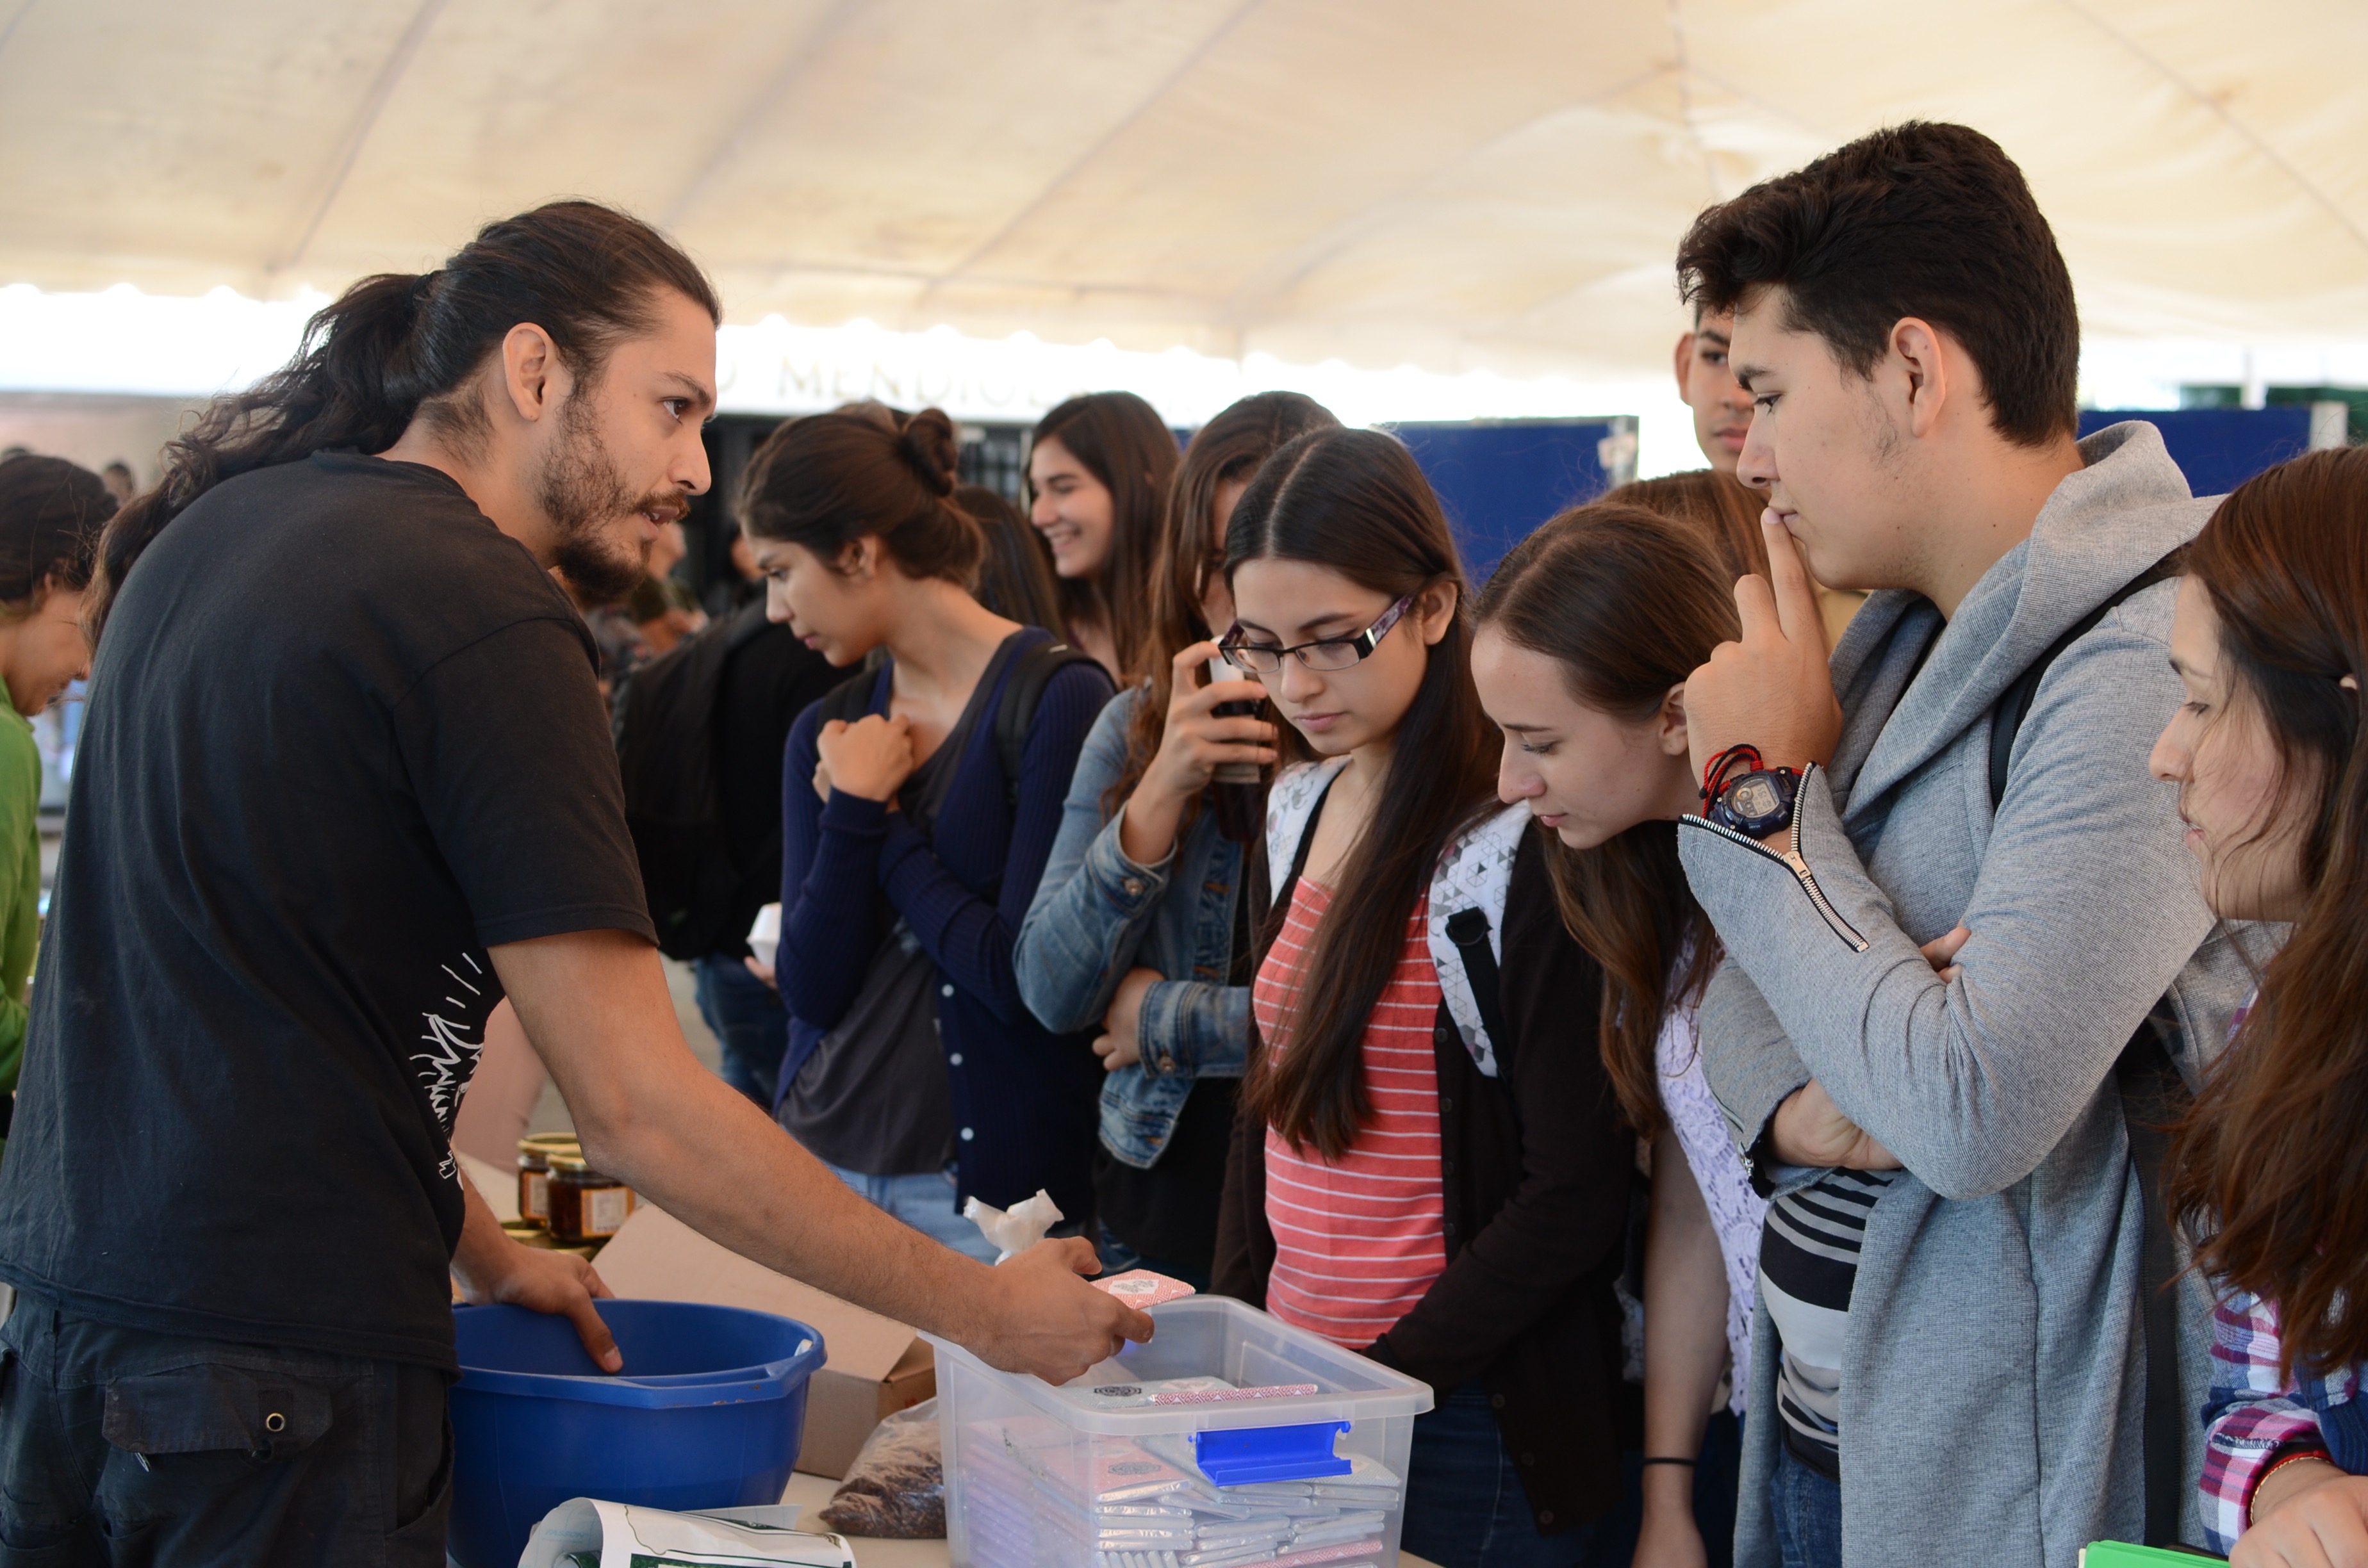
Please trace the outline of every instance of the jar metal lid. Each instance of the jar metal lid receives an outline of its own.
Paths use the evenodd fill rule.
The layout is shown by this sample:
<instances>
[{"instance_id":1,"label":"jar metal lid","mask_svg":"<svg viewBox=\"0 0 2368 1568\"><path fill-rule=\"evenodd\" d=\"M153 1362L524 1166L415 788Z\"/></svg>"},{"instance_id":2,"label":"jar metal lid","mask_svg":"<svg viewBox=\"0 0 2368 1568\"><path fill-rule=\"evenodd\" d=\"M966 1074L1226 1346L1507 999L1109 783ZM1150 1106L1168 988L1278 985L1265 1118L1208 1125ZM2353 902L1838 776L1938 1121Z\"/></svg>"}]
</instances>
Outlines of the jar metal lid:
<instances>
[{"instance_id":1,"label":"jar metal lid","mask_svg":"<svg viewBox=\"0 0 2368 1568\"><path fill-rule=\"evenodd\" d=\"M578 1175L589 1175L599 1180L612 1179L594 1170L580 1153L554 1153L550 1157L550 1167L553 1174Z\"/></svg>"}]
</instances>

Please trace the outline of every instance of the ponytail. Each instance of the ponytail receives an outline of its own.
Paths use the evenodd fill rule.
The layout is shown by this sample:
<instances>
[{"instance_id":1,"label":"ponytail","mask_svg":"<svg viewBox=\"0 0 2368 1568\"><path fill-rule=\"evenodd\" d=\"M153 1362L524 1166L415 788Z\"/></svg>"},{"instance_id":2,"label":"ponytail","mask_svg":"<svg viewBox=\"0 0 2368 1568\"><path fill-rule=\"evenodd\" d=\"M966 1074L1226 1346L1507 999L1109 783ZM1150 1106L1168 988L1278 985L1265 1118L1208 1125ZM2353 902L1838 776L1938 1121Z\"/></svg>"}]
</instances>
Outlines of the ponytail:
<instances>
[{"instance_id":1,"label":"ponytail","mask_svg":"<svg viewBox=\"0 0 2368 1568\"><path fill-rule=\"evenodd\" d=\"M482 439L490 425L468 384L513 326L529 321L542 328L581 380L596 376L617 340L655 325L654 295L665 289L682 293L720 321L720 301L697 265L653 228L616 210L588 202L564 200L488 225L440 268L419 275L380 274L356 283L309 322L297 358L245 392L217 399L188 430L166 445L161 483L120 508L101 537L85 620L95 640L138 558L171 521L213 486L244 473L336 449L378 453L394 445L416 417L427 416L446 438L465 445Z\"/></svg>"}]
</instances>

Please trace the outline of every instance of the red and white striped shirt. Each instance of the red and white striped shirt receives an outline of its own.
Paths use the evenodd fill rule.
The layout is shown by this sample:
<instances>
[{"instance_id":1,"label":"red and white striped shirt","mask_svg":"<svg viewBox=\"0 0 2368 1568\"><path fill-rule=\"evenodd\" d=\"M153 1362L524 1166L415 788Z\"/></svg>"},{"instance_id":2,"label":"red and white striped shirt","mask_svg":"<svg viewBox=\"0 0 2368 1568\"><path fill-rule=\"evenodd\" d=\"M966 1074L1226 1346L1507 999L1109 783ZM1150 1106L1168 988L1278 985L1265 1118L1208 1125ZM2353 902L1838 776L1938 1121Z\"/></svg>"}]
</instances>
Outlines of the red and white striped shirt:
<instances>
[{"instance_id":1,"label":"red and white striped shirt","mask_svg":"<svg viewBox=\"0 0 2368 1568\"><path fill-rule=\"evenodd\" d=\"M1364 1037L1361 1067L1374 1114L1338 1163L1326 1162L1311 1147L1296 1152L1269 1127L1265 1139L1266 1214L1278 1247L1267 1291L1268 1309L1282 1320L1354 1349L1369 1346L1409 1311L1445 1268L1442 1173L1433 1033L1441 995L1426 937L1427 893L1413 911L1395 972L1377 1001ZM1267 1051L1287 1051L1303 968L1333 893L1303 875L1280 932L1255 981L1253 1006Z\"/></svg>"}]
</instances>

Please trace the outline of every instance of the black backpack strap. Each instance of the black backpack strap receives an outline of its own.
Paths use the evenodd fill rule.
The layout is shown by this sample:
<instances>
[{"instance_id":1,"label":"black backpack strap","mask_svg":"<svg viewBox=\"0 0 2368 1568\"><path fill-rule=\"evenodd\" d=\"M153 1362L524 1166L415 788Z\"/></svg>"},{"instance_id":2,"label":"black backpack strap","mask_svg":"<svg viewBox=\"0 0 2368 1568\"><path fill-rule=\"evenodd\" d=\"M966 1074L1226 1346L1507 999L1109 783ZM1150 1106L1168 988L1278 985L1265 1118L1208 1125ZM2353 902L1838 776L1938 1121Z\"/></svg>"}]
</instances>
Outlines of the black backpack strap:
<instances>
[{"instance_id":1,"label":"black backpack strap","mask_svg":"<svg viewBox=\"0 0 2368 1568\"><path fill-rule=\"evenodd\" d=\"M2143 590L2174 576L2168 556L2146 568L2060 636L2004 691L1992 710L1988 774L1989 793L1994 813L2002 804L2008 785L2014 743L2033 705L2038 687L2050 667L2071 645L2095 630L2109 613Z\"/></svg>"},{"instance_id":2,"label":"black backpack strap","mask_svg":"<svg viewBox=\"0 0 2368 1568\"><path fill-rule=\"evenodd\" d=\"M2193 1100L2171 1058L2168 1044L2180 1028L2177 1012L2167 995L2140 1025L2117 1062L2115 1074L2144 1210L2140 1285L2140 1311L2145 1338L2144 1474L2145 1540L2149 1545L2177 1545L2187 1485L2182 1457L2193 1426L2181 1392L2180 1359L2180 1265L2163 1185L2173 1125L2181 1119Z\"/></svg>"},{"instance_id":3,"label":"black backpack strap","mask_svg":"<svg viewBox=\"0 0 2368 1568\"><path fill-rule=\"evenodd\" d=\"M1499 965L1488 941L1490 925L1486 912L1475 906L1456 911L1446 920L1445 932L1456 948L1501 1075L1509 1075L1509 1055L1512 1037L1503 1015Z\"/></svg>"},{"instance_id":4,"label":"black backpack strap","mask_svg":"<svg viewBox=\"0 0 2368 1568\"><path fill-rule=\"evenodd\" d=\"M1072 665L1087 665L1099 671L1102 666L1090 655L1060 642L1036 644L1019 653L1006 679L1005 688L994 722L997 754L1007 785L1008 803L1016 808L1028 736L1044 691L1053 678Z\"/></svg>"}]
</instances>

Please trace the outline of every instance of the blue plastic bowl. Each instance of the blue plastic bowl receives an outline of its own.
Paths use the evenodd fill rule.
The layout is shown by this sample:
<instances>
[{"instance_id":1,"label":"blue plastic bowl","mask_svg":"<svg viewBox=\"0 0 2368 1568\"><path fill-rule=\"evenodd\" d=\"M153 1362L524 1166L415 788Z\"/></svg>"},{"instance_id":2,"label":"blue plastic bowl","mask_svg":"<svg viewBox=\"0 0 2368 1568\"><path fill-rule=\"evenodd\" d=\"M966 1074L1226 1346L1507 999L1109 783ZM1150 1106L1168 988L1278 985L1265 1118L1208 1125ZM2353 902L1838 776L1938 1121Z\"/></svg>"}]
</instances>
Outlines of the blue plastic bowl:
<instances>
[{"instance_id":1,"label":"blue plastic bowl","mask_svg":"<svg viewBox=\"0 0 2368 1568\"><path fill-rule=\"evenodd\" d=\"M455 1445L450 1552L463 1568L513 1568L535 1524L555 1506L579 1496L679 1510L778 1503L803 1438L809 1377L826 1358L822 1335L810 1325L773 1314L712 1305L643 1300L607 1300L597 1304L624 1355L625 1372L606 1376L590 1361L570 1320L507 1305L455 1310L456 1341L461 1373L449 1402Z\"/></svg>"}]
</instances>

